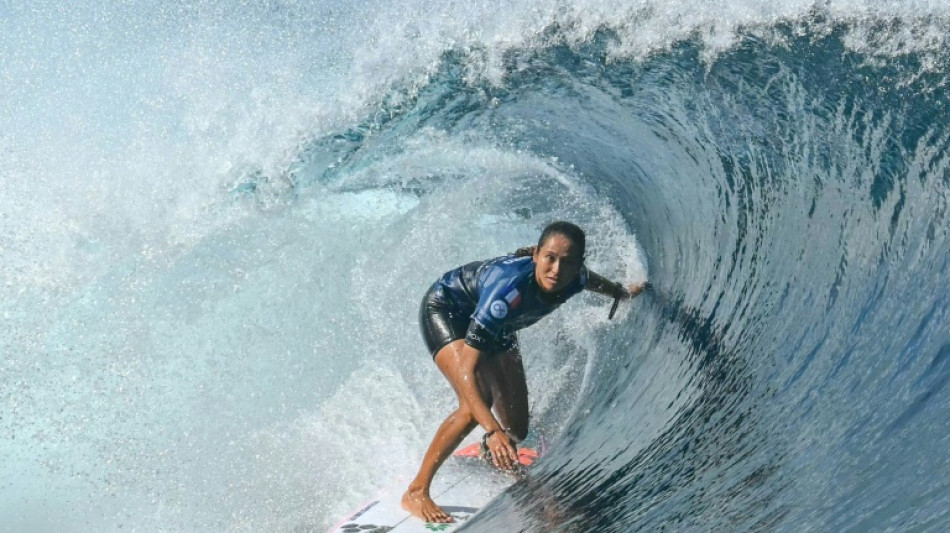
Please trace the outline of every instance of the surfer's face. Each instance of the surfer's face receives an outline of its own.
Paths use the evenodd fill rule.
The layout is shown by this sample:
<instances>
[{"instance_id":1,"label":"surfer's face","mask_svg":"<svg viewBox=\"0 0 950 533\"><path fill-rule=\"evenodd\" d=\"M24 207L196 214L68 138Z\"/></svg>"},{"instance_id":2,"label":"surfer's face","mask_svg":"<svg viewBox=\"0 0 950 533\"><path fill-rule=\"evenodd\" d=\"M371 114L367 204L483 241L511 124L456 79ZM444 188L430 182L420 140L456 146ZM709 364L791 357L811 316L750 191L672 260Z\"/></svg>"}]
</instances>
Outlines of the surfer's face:
<instances>
[{"instance_id":1,"label":"surfer's face","mask_svg":"<svg viewBox=\"0 0 950 533\"><path fill-rule=\"evenodd\" d=\"M579 273L582 263L582 257L575 243L566 236L559 234L552 234L535 253L533 257L536 264L535 273L536 281L544 292L557 292L570 284Z\"/></svg>"}]
</instances>

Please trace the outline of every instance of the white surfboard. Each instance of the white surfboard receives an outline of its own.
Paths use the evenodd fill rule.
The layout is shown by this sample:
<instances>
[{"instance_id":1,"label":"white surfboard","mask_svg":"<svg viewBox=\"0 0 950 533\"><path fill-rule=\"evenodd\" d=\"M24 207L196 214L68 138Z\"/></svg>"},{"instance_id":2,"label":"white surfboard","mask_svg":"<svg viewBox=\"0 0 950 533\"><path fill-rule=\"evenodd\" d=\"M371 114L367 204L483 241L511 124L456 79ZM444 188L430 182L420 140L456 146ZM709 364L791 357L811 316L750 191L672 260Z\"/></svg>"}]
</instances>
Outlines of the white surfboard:
<instances>
[{"instance_id":1,"label":"white surfboard","mask_svg":"<svg viewBox=\"0 0 950 533\"><path fill-rule=\"evenodd\" d=\"M482 507L515 481L515 477L498 471L477 457L477 444L456 451L451 461L447 461L437 475L430 492L435 502L456 520L451 523L429 523L412 516L401 507L402 490L394 490L380 498L367 503L332 529L328 533L425 533L454 531L474 515ZM539 456L532 448L521 448L519 452L519 460L526 468Z\"/></svg>"}]
</instances>

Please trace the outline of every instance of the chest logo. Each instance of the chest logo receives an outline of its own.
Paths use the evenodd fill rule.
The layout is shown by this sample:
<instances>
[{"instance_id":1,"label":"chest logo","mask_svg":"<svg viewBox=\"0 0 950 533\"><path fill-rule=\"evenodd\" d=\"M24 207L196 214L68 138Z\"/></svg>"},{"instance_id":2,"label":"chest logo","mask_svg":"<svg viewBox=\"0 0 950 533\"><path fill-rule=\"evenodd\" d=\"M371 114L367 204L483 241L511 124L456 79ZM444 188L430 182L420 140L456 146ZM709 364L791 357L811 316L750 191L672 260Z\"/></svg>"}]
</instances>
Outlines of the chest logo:
<instances>
[{"instance_id":1,"label":"chest logo","mask_svg":"<svg viewBox=\"0 0 950 533\"><path fill-rule=\"evenodd\" d=\"M491 314L494 318L498 319L502 319L506 317L508 313L508 306L503 300L497 300L492 302L489 308Z\"/></svg>"}]
</instances>

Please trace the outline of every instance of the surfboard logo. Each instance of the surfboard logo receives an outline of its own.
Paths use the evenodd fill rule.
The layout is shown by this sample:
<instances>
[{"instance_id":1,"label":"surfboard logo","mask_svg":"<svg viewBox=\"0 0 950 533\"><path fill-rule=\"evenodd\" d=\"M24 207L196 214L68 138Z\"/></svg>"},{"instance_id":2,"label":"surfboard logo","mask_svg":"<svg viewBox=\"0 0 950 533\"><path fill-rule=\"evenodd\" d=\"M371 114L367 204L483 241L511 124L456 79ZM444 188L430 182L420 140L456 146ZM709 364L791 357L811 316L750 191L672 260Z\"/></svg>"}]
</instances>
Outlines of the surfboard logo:
<instances>
[{"instance_id":1,"label":"surfboard logo","mask_svg":"<svg viewBox=\"0 0 950 533\"><path fill-rule=\"evenodd\" d=\"M506 317L508 312L508 305L502 300L496 300L491 304L489 309L492 316L497 319L502 319Z\"/></svg>"}]
</instances>

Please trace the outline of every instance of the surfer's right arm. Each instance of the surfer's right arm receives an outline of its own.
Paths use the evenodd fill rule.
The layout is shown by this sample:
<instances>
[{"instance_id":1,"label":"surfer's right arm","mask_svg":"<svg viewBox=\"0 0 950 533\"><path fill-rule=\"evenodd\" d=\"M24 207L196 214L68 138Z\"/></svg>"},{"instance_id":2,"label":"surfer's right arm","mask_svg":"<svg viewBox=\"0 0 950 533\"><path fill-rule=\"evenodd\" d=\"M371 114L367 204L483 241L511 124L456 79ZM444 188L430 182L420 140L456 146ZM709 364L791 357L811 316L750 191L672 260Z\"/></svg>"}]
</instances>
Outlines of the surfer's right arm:
<instances>
[{"instance_id":1,"label":"surfer's right arm","mask_svg":"<svg viewBox=\"0 0 950 533\"><path fill-rule=\"evenodd\" d=\"M485 430L489 434L488 445L494 462L497 467L504 469L511 469L517 461L517 452L505 430L497 420L481 396L477 383L476 368L484 352L466 343L461 348L461 357L458 380L459 393L474 418Z\"/></svg>"}]
</instances>

